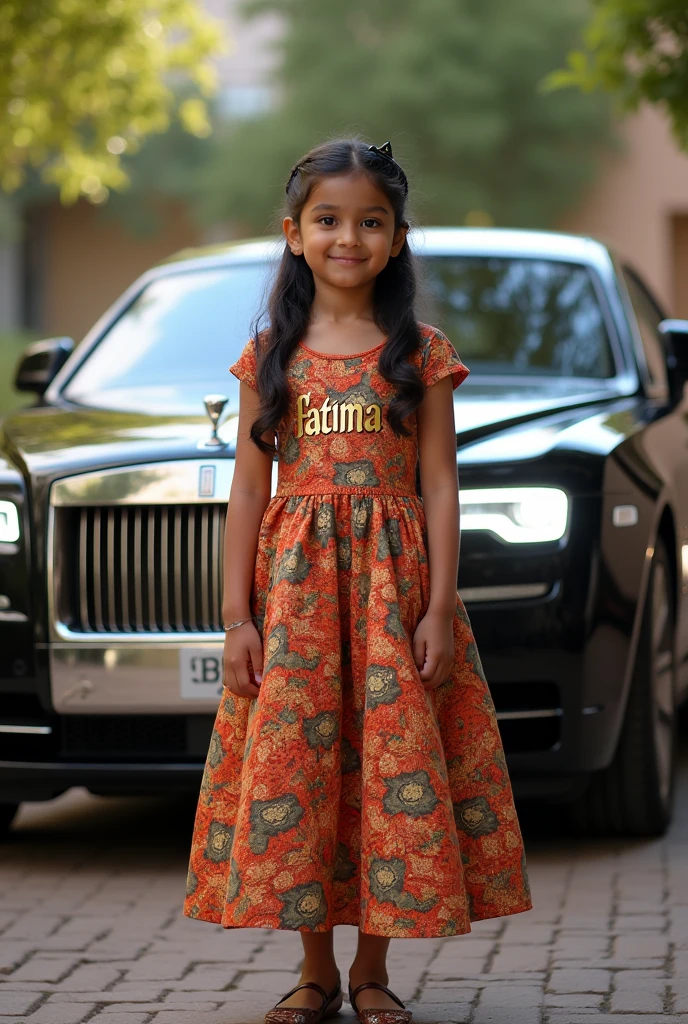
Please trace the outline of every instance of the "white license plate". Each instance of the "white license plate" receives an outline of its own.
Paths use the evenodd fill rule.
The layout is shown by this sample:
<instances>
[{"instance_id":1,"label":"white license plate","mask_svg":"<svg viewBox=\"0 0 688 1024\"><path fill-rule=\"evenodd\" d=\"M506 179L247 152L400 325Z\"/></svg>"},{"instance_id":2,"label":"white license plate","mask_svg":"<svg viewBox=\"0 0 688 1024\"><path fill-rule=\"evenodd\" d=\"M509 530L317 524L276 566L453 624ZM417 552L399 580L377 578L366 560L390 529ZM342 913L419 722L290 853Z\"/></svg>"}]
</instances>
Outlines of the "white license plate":
<instances>
[{"instance_id":1,"label":"white license plate","mask_svg":"<svg viewBox=\"0 0 688 1024\"><path fill-rule=\"evenodd\" d=\"M223 648L180 648L179 653L180 685L180 694L182 699L196 700L218 699L222 692Z\"/></svg>"}]
</instances>

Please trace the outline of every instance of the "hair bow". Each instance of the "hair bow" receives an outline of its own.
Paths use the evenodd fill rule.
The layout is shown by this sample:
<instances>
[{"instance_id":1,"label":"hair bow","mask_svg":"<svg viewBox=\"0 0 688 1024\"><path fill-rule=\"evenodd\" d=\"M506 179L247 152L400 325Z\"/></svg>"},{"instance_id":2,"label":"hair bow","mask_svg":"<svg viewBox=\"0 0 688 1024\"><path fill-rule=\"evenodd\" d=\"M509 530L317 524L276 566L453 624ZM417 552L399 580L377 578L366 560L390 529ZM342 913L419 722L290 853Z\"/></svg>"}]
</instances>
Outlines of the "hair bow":
<instances>
[{"instance_id":1,"label":"hair bow","mask_svg":"<svg viewBox=\"0 0 688 1024\"><path fill-rule=\"evenodd\" d=\"M406 175L403 169L394 158L392 150L391 141L389 140L380 147L373 145L368 146L368 151L373 153L387 161L392 163L399 173L402 180L402 185L407 195L408 193L408 183Z\"/></svg>"},{"instance_id":2,"label":"hair bow","mask_svg":"<svg viewBox=\"0 0 688 1024\"><path fill-rule=\"evenodd\" d=\"M391 143L392 142L388 140L383 146L379 147L372 145L368 146L368 151L372 151L381 156L394 160Z\"/></svg>"}]
</instances>

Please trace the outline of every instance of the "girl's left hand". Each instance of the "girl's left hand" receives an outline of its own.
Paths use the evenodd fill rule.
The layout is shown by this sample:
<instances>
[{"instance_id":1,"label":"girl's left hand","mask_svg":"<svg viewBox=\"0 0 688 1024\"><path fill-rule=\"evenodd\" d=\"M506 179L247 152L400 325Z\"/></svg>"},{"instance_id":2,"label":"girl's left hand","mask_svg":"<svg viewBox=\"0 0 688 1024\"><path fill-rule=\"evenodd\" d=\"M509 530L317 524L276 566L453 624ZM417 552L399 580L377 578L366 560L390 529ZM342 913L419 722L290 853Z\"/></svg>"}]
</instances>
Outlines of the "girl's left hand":
<instances>
[{"instance_id":1,"label":"girl's left hand","mask_svg":"<svg viewBox=\"0 0 688 1024\"><path fill-rule=\"evenodd\" d=\"M433 690L440 686L449 677L454 661L453 614L449 615L428 611L418 625L413 638L413 652L415 662L425 689Z\"/></svg>"}]
</instances>

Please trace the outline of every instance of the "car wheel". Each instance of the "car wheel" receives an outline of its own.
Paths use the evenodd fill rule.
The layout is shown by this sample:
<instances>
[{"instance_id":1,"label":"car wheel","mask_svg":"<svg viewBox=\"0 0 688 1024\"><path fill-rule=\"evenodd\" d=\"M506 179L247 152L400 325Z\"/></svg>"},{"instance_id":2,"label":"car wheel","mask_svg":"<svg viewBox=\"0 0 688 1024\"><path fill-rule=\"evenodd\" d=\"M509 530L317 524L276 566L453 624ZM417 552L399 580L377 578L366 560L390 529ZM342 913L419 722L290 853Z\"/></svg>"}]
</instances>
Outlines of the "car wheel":
<instances>
[{"instance_id":1,"label":"car wheel","mask_svg":"<svg viewBox=\"0 0 688 1024\"><path fill-rule=\"evenodd\" d=\"M19 806L17 803L0 803L0 837L6 835L17 813Z\"/></svg>"},{"instance_id":2,"label":"car wheel","mask_svg":"<svg viewBox=\"0 0 688 1024\"><path fill-rule=\"evenodd\" d=\"M611 766L594 776L586 792L572 807L572 818L577 830L586 834L616 836L657 836L663 834L671 821L676 759L675 643L675 602L669 558L665 544L658 539L652 562L646 603L634 672L621 734Z\"/></svg>"}]
</instances>

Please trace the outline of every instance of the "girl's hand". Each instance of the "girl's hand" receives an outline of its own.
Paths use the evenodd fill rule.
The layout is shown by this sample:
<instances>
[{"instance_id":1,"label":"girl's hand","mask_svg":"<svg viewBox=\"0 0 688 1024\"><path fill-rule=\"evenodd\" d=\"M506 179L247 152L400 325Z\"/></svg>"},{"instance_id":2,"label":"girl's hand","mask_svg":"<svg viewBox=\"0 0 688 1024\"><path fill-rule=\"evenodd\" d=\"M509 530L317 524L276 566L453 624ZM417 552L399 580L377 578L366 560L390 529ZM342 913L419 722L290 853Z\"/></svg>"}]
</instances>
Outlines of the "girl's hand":
<instances>
[{"instance_id":1,"label":"girl's hand","mask_svg":"<svg viewBox=\"0 0 688 1024\"><path fill-rule=\"evenodd\" d=\"M453 614L449 615L428 611L418 625L413 638L413 652L415 662L425 689L433 690L440 686L449 677L454 661Z\"/></svg>"},{"instance_id":2,"label":"girl's hand","mask_svg":"<svg viewBox=\"0 0 688 1024\"><path fill-rule=\"evenodd\" d=\"M252 698L258 697L259 685L262 681L262 644L260 635L253 622L248 622L241 626L226 632L224 645L223 664L224 669L223 684L232 693L237 696ZM250 678L249 667L253 668L255 683Z\"/></svg>"}]
</instances>

